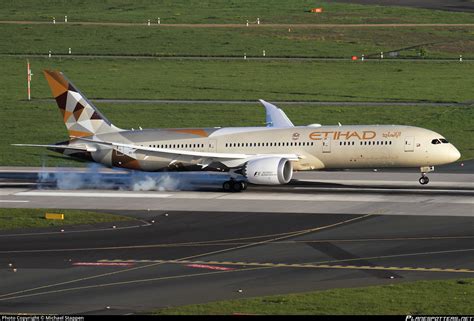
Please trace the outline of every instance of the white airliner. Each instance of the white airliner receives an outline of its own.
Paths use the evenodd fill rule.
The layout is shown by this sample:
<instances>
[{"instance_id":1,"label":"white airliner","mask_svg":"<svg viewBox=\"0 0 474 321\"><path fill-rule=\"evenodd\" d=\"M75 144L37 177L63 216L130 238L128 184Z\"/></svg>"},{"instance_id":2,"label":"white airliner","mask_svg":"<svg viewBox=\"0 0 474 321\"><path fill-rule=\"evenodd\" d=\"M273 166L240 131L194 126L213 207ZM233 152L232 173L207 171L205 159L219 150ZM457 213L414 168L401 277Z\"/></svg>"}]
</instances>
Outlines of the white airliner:
<instances>
[{"instance_id":1,"label":"white airliner","mask_svg":"<svg viewBox=\"0 0 474 321\"><path fill-rule=\"evenodd\" d=\"M421 173L420 184L427 184L429 180L426 173L434 170L434 166L451 163L459 159L460 152L441 135L428 129L399 125L356 125L323 126L316 124L305 126L294 126L282 110L267 102L260 100L266 109L266 127L192 128L123 130L113 125L99 111L62 73L55 71L43 71L58 105L69 134L69 140L52 145L15 144L22 146L40 146L74 157L96 162L112 167L118 167L144 171L200 170L229 172L232 179L222 184L225 191L240 191L247 188L247 183L267 185L285 184L291 181L294 170L406 167L420 168Z\"/></svg>"}]
</instances>

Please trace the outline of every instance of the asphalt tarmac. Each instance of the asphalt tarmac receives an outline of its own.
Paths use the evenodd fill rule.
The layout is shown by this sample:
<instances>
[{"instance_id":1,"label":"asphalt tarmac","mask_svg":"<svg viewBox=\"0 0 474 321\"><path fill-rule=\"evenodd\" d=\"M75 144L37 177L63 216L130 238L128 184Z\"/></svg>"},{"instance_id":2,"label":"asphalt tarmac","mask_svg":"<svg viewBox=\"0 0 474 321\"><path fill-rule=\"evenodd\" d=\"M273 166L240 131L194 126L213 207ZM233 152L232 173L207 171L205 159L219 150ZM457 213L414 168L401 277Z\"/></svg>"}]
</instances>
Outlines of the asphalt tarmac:
<instances>
[{"instance_id":1,"label":"asphalt tarmac","mask_svg":"<svg viewBox=\"0 0 474 321\"><path fill-rule=\"evenodd\" d=\"M0 296L0 313L123 314L147 311L162 307L236 298L334 288L394 283L414 280L471 277L474 270L474 263L471 258L474 251L474 219L470 217L437 217L334 214L262 213L174 212L125 212L144 220L130 225L118 225L115 229L109 224L68 228L63 233L56 229L35 231L27 230L0 234L0 277L2 281Z\"/></svg>"},{"instance_id":2,"label":"asphalt tarmac","mask_svg":"<svg viewBox=\"0 0 474 321\"><path fill-rule=\"evenodd\" d=\"M395 283L423 279L461 278L473 276L474 228L474 183L471 164L467 163L460 173L432 173L429 186L417 185L417 172L328 172L296 173L296 179L290 186L269 188L252 186L244 193L225 193L210 189L206 191L128 191L117 189L59 190L50 186L39 190L36 185L27 186L29 176L39 169L0 169L0 200L3 207L92 208L102 211L124 214L137 218L134 222L67 227L36 230L26 229L0 233L0 313L125 314L150 311L156 308L228 299L336 288ZM9 186L6 177L23 172L23 186ZM70 169L79 172L87 173L88 169Z\"/></svg>"}]
</instances>

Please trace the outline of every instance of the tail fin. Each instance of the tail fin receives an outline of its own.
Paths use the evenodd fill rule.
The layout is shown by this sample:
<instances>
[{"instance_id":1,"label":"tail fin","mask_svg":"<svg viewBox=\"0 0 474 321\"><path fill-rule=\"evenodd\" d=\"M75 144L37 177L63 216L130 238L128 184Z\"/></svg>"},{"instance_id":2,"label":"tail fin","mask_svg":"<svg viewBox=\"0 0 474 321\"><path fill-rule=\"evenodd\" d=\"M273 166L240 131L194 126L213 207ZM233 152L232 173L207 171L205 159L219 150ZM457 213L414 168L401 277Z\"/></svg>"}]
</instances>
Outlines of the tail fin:
<instances>
[{"instance_id":1,"label":"tail fin","mask_svg":"<svg viewBox=\"0 0 474 321\"><path fill-rule=\"evenodd\" d=\"M44 74L59 108L61 112L70 137L82 137L106 133L121 131L102 115L96 107L60 72L56 71L44 70Z\"/></svg>"}]
</instances>

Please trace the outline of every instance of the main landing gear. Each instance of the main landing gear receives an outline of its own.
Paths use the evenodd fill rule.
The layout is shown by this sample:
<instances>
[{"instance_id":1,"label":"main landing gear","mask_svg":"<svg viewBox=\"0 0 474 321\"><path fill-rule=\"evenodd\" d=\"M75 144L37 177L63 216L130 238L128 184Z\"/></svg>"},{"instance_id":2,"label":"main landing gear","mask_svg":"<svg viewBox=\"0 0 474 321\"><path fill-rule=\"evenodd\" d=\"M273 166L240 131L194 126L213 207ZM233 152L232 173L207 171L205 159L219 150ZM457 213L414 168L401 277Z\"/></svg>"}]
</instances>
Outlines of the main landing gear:
<instances>
[{"instance_id":1,"label":"main landing gear","mask_svg":"<svg viewBox=\"0 0 474 321\"><path fill-rule=\"evenodd\" d=\"M248 184L244 181L239 181L231 179L232 180L227 181L223 183L222 187L225 192L240 192L247 189Z\"/></svg>"},{"instance_id":2,"label":"main landing gear","mask_svg":"<svg viewBox=\"0 0 474 321\"><path fill-rule=\"evenodd\" d=\"M426 175L427 172L431 172L434 171L434 166L425 166L427 167L422 167L420 168L422 176L421 177L419 180L419 182L421 185L425 185L429 183L429 179Z\"/></svg>"}]
</instances>

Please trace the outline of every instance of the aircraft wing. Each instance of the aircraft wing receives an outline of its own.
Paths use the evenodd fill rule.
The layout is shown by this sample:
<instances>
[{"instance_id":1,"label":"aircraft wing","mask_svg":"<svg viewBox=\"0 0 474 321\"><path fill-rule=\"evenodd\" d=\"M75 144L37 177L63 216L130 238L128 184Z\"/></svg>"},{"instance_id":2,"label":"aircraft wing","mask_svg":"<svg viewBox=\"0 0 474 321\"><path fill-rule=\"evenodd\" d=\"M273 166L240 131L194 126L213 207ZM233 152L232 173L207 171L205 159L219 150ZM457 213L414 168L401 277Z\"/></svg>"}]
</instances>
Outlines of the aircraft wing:
<instances>
[{"instance_id":1,"label":"aircraft wing","mask_svg":"<svg viewBox=\"0 0 474 321\"><path fill-rule=\"evenodd\" d=\"M29 147L37 147L50 148L61 149L74 150L91 152L95 152L97 149L93 147L85 145L55 145L35 144L11 144L12 146Z\"/></svg>"},{"instance_id":2,"label":"aircraft wing","mask_svg":"<svg viewBox=\"0 0 474 321\"><path fill-rule=\"evenodd\" d=\"M131 144L125 144L95 140L82 137L73 137L77 139L103 145L120 148L124 152L131 152L140 151L154 155L161 154L160 156L165 157L170 159L170 162L188 160L196 160L200 159L203 160L200 164L208 164L206 166L213 162L220 162L230 167L237 166L251 159L252 159L276 156L289 159L290 160L300 160L299 156L295 154L251 154L229 153L202 152L174 149L168 149L149 147Z\"/></svg>"},{"instance_id":3,"label":"aircraft wing","mask_svg":"<svg viewBox=\"0 0 474 321\"><path fill-rule=\"evenodd\" d=\"M291 121L287 116L281 109L276 106L261 99L258 100L264 105L264 106L266 110L266 121L267 127L271 127L284 128L294 127L293 123Z\"/></svg>"}]
</instances>

